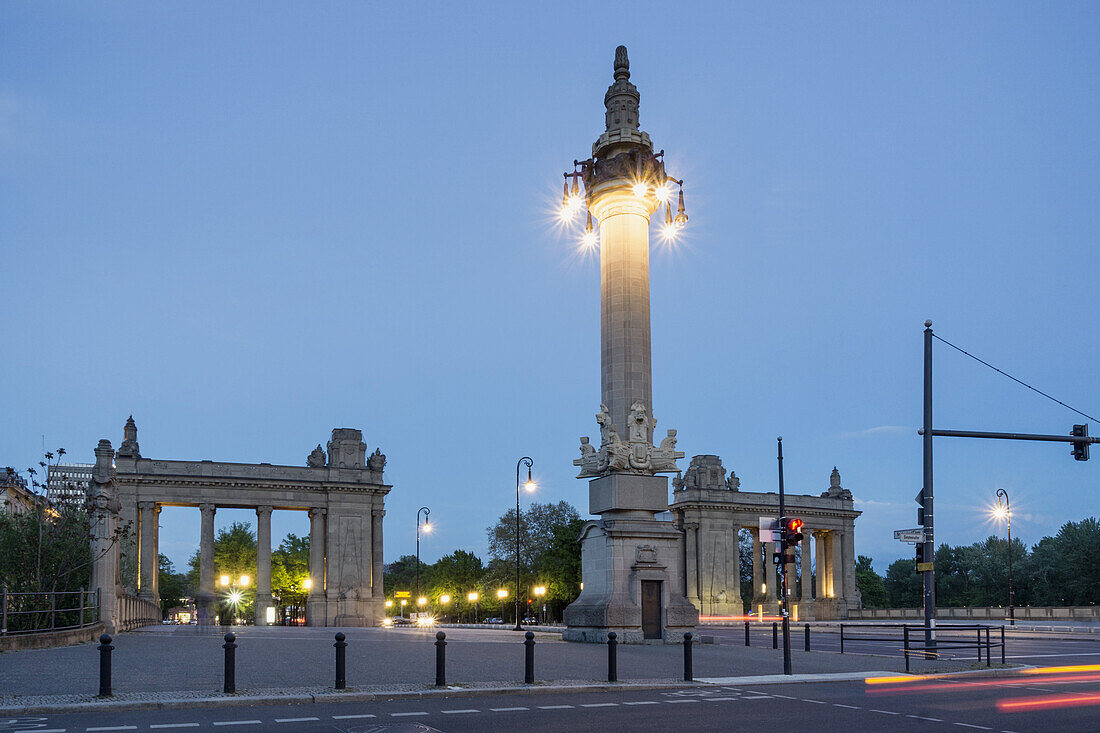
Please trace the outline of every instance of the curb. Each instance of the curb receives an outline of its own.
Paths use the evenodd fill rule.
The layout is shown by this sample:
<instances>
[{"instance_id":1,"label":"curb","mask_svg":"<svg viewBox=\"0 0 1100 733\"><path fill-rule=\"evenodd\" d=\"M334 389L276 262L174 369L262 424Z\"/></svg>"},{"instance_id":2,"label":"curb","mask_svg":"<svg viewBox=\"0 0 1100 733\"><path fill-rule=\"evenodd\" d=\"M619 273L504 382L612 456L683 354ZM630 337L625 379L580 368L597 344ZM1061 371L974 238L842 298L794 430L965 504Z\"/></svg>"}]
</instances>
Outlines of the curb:
<instances>
[{"instance_id":1,"label":"curb","mask_svg":"<svg viewBox=\"0 0 1100 733\"><path fill-rule=\"evenodd\" d=\"M720 685L776 685L798 683L825 683L863 680L869 677L899 677L905 674L887 671L790 675L769 675L696 679L693 683L680 680L608 683L544 684L471 688L453 687L381 692L351 689L345 692L325 691L284 694L261 694L211 695L207 697L183 698L166 697L158 700L103 700L45 705L15 706L0 706L0 715L15 714L51 714L117 711L183 709L197 707L240 707L267 704L303 704L345 702L371 702L379 700L419 699L437 697L469 698L500 694L525 695L596 692L663 690ZM1012 676L1031 666L1008 668L908 675L914 679L970 676L1001 677Z\"/></svg>"}]
</instances>

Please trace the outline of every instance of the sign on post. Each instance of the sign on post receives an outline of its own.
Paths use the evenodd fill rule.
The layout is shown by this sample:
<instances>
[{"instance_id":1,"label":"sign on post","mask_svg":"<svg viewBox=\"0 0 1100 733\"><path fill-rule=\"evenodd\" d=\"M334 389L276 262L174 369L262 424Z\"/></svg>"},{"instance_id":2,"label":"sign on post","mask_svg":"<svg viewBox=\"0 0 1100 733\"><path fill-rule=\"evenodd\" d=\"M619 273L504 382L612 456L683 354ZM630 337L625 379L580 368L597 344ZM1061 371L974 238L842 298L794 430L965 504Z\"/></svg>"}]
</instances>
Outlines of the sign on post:
<instances>
[{"instance_id":1,"label":"sign on post","mask_svg":"<svg viewBox=\"0 0 1100 733\"><path fill-rule=\"evenodd\" d=\"M780 543L780 536L779 519L770 517L761 517L759 520L759 542L763 543L770 542Z\"/></svg>"},{"instance_id":2,"label":"sign on post","mask_svg":"<svg viewBox=\"0 0 1100 733\"><path fill-rule=\"evenodd\" d=\"M915 544L921 544L926 541L924 527L919 528L895 530L894 535L895 539L903 542Z\"/></svg>"},{"instance_id":3,"label":"sign on post","mask_svg":"<svg viewBox=\"0 0 1100 733\"><path fill-rule=\"evenodd\" d=\"M411 598L411 591L396 591L394 594L395 598Z\"/></svg>"}]
</instances>

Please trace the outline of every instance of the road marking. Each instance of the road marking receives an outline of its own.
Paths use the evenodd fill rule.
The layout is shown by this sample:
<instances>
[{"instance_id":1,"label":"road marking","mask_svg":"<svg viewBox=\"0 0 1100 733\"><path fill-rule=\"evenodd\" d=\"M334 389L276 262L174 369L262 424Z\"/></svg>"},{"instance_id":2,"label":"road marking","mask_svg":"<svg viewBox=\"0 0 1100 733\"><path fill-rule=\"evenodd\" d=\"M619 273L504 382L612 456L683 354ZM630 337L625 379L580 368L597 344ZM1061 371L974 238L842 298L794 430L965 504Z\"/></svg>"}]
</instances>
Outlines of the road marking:
<instances>
[{"instance_id":1,"label":"road marking","mask_svg":"<svg viewBox=\"0 0 1100 733\"><path fill-rule=\"evenodd\" d=\"M373 718L377 717L373 714L357 714L355 715L338 715L330 716L334 719L342 720L353 719Z\"/></svg>"},{"instance_id":2,"label":"road marking","mask_svg":"<svg viewBox=\"0 0 1100 733\"><path fill-rule=\"evenodd\" d=\"M151 729L164 729L175 728L196 727L200 727L199 722L187 722L185 723L152 724L150 726Z\"/></svg>"},{"instance_id":3,"label":"road marking","mask_svg":"<svg viewBox=\"0 0 1100 733\"><path fill-rule=\"evenodd\" d=\"M773 693L773 697L781 698L790 700L794 700L798 699L798 698L791 696L784 695L778 694Z\"/></svg>"},{"instance_id":4,"label":"road marking","mask_svg":"<svg viewBox=\"0 0 1100 733\"><path fill-rule=\"evenodd\" d=\"M985 726L970 724L959 722L954 722L955 725L964 727L973 728L984 730L993 730L990 728Z\"/></svg>"},{"instance_id":5,"label":"road marking","mask_svg":"<svg viewBox=\"0 0 1100 733\"><path fill-rule=\"evenodd\" d=\"M444 714L461 714L478 713L481 711L477 709L456 709L452 710L441 710L440 712Z\"/></svg>"},{"instance_id":6,"label":"road marking","mask_svg":"<svg viewBox=\"0 0 1100 733\"><path fill-rule=\"evenodd\" d=\"M828 704L823 701L819 701L810 699L803 699L801 700L808 703L817 704Z\"/></svg>"},{"instance_id":7,"label":"road marking","mask_svg":"<svg viewBox=\"0 0 1100 733\"><path fill-rule=\"evenodd\" d=\"M546 710L573 709L573 705L554 705L552 706L538 706L539 709Z\"/></svg>"},{"instance_id":8,"label":"road marking","mask_svg":"<svg viewBox=\"0 0 1100 733\"><path fill-rule=\"evenodd\" d=\"M657 701L630 701L622 703L625 705L652 705L661 704Z\"/></svg>"},{"instance_id":9,"label":"road marking","mask_svg":"<svg viewBox=\"0 0 1100 733\"><path fill-rule=\"evenodd\" d=\"M212 725L217 726L244 725L255 724L260 724L263 722L259 720L241 720L237 721L218 721L212 722Z\"/></svg>"},{"instance_id":10,"label":"road marking","mask_svg":"<svg viewBox=\"0 0 1100 733\"><path fill-rule=\"evenodd\" d=\"M752 701L750 700L770 699L770 696L764 695L757 696L751 697L746 697L740 698L743 700Z\"/></svg>"},{"instance_id":11,"label":"road marking","mask_svg":"<svg viewBox=\"0 0 1100 733\"><path fill-rule=\"evenodd\" d=\"M606 707L610 707L617 706L619 703L609 702L601 703L582 704L581 707L587 708Z\"/></svg>"},{"instance_id":12,"label":"road marking","mask_svg":"<svg viewBox=\"0 0 1100 733\"><path fill-rule=\"evenodd\" d=\"M320 719L316 717L300 717L302 718L276 719L275 720L276 723L307 722L310 721L317 721Z\"/></svg>"},{"instance_id":13,"label":"road marking","mask_svg":"<svg viewBox=\"0 0 1100 733\"><path fill-rule=\"evenodd\" d=\"M735 701L739 699L735 697L708 697L703 699L707 701Z\"/></svg>"},{"instance_id":14,"label":"road marking","mask_svg":"<svg viewBox=\"0 0 1100 733\"><path fill-rule=\"evenodd\" d=\"M940 719L909 714L906 717L934 722L944 722Z\"/></svg>"},{"instance_id":15,"label":"road marking","mask_svg":"<svg viewBox=\"0 0 1100 733\"><path fill-rule=\"evenodd\" d=\"M136 730L138 726L127 725L125 726L113 726L91 727L84 729L87 731L108 731L131 730Z\"/></svg>"},{"instance_id":16,"label":"road marking","mask_svg":"<svg viewBox=\"0 0 1100 733\"><path fill-rule=\"evenodd\" d=\"M872 712L883 714L895 715L899 715L900 713L892 711L888 711L876 709L868 709Z\"/></svg>"},{"instance_id":17,"label":"road marking","mask_svg":"<svg viewBox=\"0 0 1100 733\"><path fill-rule=\"evenodd\" d=\"M666 700L665 702L670 704L687 703L696 703L700 701L697 699L678 699L674 700Z\"/></svg>"},{"instance_id":18,"label":"road marking","mask_svg":"<svg viewBox=\"0 0 1100 733\"><path fill-rule=\"evenodd\" d=\"M834 706L849 709L857 709L855 710L862 709L858 706L846 705L846 704L833 703Z\"/></svg>"},{"instance_id":19,"label":"road marking","mask_svg":"<svg viewBox=\"0 0 1100 733\"><path fill-rule=\"evenodd\" d=\"M390 713L391 717L402 717L413 716L428 715L428 713L423 711L416 711L412 712Z\"/></svg>"},{"instance_id":20,"label":"road marking","mask_svg":"<svg viewBox=\"0 0 1100 733\"><path fill-rule=\"evenodd\" d=\"M34 729L34 733L66 733L66 729L62 728L60 729Z\"/></svg>"},{"instance_id":21,"label":"road marking","mask_svg":"<svg viewBox=\"0 0 1100 733\"><path fill-rule=\"evenodd\" d=\"M499 712L522 711L527 711L530 709L526 707L507 707L505 708L491 708L490 710L494 712Z\"/></svg>"}]
</instances>

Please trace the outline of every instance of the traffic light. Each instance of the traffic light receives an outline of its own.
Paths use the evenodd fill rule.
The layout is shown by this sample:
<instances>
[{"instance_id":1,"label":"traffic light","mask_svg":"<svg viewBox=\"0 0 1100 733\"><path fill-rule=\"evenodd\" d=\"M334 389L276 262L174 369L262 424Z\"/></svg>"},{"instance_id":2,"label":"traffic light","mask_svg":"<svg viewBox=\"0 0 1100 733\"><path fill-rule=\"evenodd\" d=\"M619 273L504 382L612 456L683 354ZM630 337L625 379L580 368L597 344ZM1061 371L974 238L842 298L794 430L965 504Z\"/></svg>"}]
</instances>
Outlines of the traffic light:
<instances>
[{"instance_id":1,"label":"traffic light","mask_svg":"<svg viewBox=\"0 0 1100 733\"><path fill-rule=\"evenodd\" d=\"M797 548L798 544L804 539L803 535L800 531L804 523L801 519L783 517L780 522L781 534L781 540L784 550Z\"/></svg>"},{"instance_id":2,"label":"traffic light","mask_svg":"<svg viewBox=\"0 0 1100 733\"><path fill-rule=\"evenodd\" d=\"M925 562L924 543L918 543L915 547L915 563L919 565Z\"/></svg>"},{"instance_id":3,"label":"traffic light","mask_svg":"<svg viewBox=\"0 0 1100 733\"><path fill-rule=\"evenodd\" d=\"M1083 442L1074 442L1072 452L1074 459L1080 461L1087 461L1089 458L1089 443ZM1073 437L1088 437L1088 424L1078 424L1073 426L1072 433Z\"/></svg>"}]
</instances>

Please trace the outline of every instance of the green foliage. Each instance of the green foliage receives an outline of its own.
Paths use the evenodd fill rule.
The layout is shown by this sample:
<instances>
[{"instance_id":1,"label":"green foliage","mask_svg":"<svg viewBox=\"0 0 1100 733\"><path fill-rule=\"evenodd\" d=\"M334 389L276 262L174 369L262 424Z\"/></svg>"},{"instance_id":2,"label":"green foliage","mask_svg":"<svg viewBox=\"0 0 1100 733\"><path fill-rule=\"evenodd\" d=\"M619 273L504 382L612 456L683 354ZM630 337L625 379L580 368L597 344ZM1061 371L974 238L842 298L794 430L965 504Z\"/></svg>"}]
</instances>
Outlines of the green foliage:
<instances>
[{"instance_id":1,"label":"green foliage","mask_svg":"<svg viewBox=\"0 0 1100 733\"><path fill-rule=\"evenodd\" d=\"M889 565L884 581L885 589L890 607L899 608L923 607L923 593L922 576L916 573L913 559L899 559Z\"/></svg>"},{"instance_id":2,"label":"green foliage","mask_svg":"<svg viewBox=\"0 0 1100 733\"><path fill-rule=\"evenodd\" d=\"M182 605L183 599L191 595L191 591L188 585L186 573L176 573L171 560L161 553L158 557L158 589L162 616L166 617L169 610L174 607Z\"/></svg>"},{"instance_id":3,"label":"green foliage","mask_svg":"<svg viewBox=\"0 0 1100 733\"><path fill-rule=\"evenodd\" d=\"M553 542L555 527L565 526L581 518L576 509L566 501L554 503L532 503L528 509L520 514L519 536L521 573L528 576L540 567L543 555ZM509 561L515 565L517 535L515 509L510 509L494 524L487 529L489 553L492 558Z\"/></svg>"},{"instance_id":4,"label":"green foliage","mask_svg":"<svg viewBox=\"0 0 1100 733\"><path fill-rule=\"evenodd\" d=\"M884 579L873 570L871 557L860 555L857 560L855 571L857 587L861 594L864 607L873 608L887 608L887 597Z\"/></svg>"},{"instance_id":5,"label":"green foliage","mask_svg":"<svg viewBox=\"0 0 1100 733\"><path fill-rule=\"evenodd\" d=\"M235 615L243 619L252 618L254 605L257 545L255 534L248 523L234 522L227 528L221 529L216 535L214 544L215 592L222 606L227 603L230 590L219 583L222 575L228 575L233 587L242 576L247 575L250 581L247 586L235 588L241 593L241 602L236 606ZM197 550L190 560L187 578L192 587L199 588L200 554Z\"/></svg>"},{"instance_id":6,"label":"green foliage","mask_svg":"<svg viewBox=\"0 0 1100 733\"><path fill-rule=\"evenodd\" d=\"M550 545L543 554L537 576L537 581L546 587L546 602L549 612L556 617L560 616L565 606L572 602L580 593L581 571L581 557L579 535L586 521L577 516L564 523L553 527Z\"/></svg>"}]
</instances>

